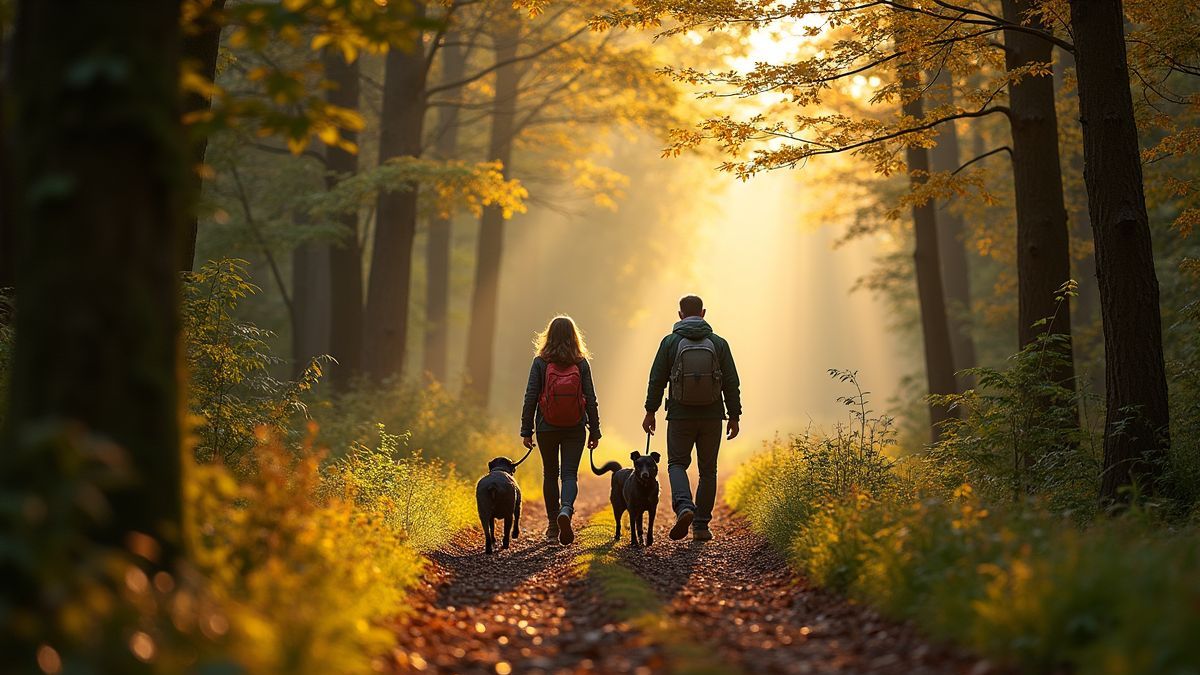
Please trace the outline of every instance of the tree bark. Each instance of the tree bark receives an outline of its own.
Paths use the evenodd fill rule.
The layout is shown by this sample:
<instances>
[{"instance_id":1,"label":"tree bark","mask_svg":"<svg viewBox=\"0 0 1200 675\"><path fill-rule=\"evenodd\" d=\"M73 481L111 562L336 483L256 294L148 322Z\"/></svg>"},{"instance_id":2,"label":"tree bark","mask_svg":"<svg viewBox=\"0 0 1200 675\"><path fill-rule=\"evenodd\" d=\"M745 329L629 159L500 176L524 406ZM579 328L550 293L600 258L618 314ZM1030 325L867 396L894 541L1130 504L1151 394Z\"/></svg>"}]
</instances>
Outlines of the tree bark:
<instances>
[{"instance_id":1,"label":"tree bark","mask_svg":"<svg viewBox=\"0 0 1200 675\"><path fill-rule=\"evenodd\" d=\"M1073 255L1074 272L1073 277L1078 283L1078 294L1073 303L1073 320L1076 363L1094 353L1099 346L1097 337L1089 328L1098 320L1099 310L1098 284L1096 276L1095 256L1093 251L1083 252L1076 250ZM1073 192L1068 188L1067 193L1073 197L1068 200L1070 228L1074 241L1092 242L1091 222L1087 204L1086 189ZM1074 56L1060 49L1054 67L1055 89L1061 94L1067 69L1075 67ZM1064 175L1075 178L1078 182L1070 184L1084 188L1083 173L1083 155L1081 149L1069 153ZM1104 388L1104 371L1102 363L1085 370L1088 392L1103 396ZM1081 328L1088 339L1081 341L1079 333ZM1079 124L1076 116L1068 124Z\"/></svg>"},{"instance_id":2,"label":"tree bark","mask_svg":"<svg viewBox=\"0 0 1200 675\"><path fill-rule=\"evenodd\" d=\"M298 377L308 365L313 357L330 353L331 305L330 253L328 244L313 242L298 245L292 252L292 293L294 309L292 334L293 375Z\"/></svg>"},{"instance_id":3,"label":"tree bark","mask_svg":"<svg viewBox=\"0 0 1200 675\"><path fill-rule=\"evenodd\" d=\"M337 362L330 365L330 380L335 391L345 391L362 370L363 344L363 271L357 212L338 216L339 238L323 248L328 256L325 266L328 283L328 350ZM359 110L359 68L357 63L347 64L338 50L327 49L322 56L326 77L337 86L326 94L329 103L345 108ZM326 146L325 153L327 173L326 184L328 189L334 188L340 179L358 173L358 155L334 146ZM352 142L357 141L357 134L343 130L343 137Z\"/></svg>"},{"instance_id":4,"label":"tree bark","mask_svg":"<svg viewBox=\"0 0 1200 675\"><path fill-rule=\"evenodd\" d=\"M939 253L941 260L950 334L953 367L956 372L976 366L975 345L971 330L971 316L970 267L965 241L965 226L962 216L950 208L947 201L939 206L935 204ZM954 172L960 165L959 137L955 125L951 122L940 127L936 146L929 151L930 168L935 172ZM935 75L934 83L946 85L948 101L953 102L952 82L948 72L944 71ZM974 378L969 375L956 375L960 391L974 386Z\"/></svg>"},{"instance_id":5,"label":"tree bark","mask_svg":"<svg viewBox=\"0 0 1200 675\"><path fill-rule=\"evenodd\" d=\"M193 64L197 72L211 81L215 80L220 38L222 25L218 18L227 0L212 0L209 10L202 14L192 28L192 32L183 37L182 58ZM190 138L190 170L188 178L193 200L199 198L204 183L197 168L204 162L208 141L206 134ZM187 223L182 237L180 270L191 271L194 267L198 228L198 214L193 210L187 217ZM209 109L212 100L195 92L184 95L183 109L184 115Z\"/></svg>"},{"instance_id":6,"label":"tree bark","mask_svg":"<svg viewBox=\"0 0 1200 675\"><path fill-rule=\"evenodd\" d=\"M181 549L181 413L179 341L179 251L191 194L179 96L180 2L168 0L145 3L99 3L86 0L20 3L15 36L12 98L13 132L22 142L10 147L22 250L19 257L21 289L1 479L9 489L48 495L63 490L62 473L86 459L77 455L63 458L61 445L75 427L112 442L131 470L128 481L101 485L108 517L81 535L117 547L134 531L157 539L163 554L156 562L169 566Z\"/></svg>"},{"instance_id":7,"label":"tree bark","mask_svg":"<svg viewBox=\"0 0 1200 675\"><path fill-rule=\"evenodd\" d=\"M1169 439L1169 414L1163 352L1159 293L1144 194L1143 179L1126 55L1123 10L1121 0L1071 0L1071 21L1074 32L1084 146L1084 168L1096 253L1096 263L1105 345L1107 414L1100 496L1107 502L1128 500L1126 488L1137 483L1144 493L1160 490Z\"/></svg>"},{"instance_id":8,"label":"tree bark","mask_svg":"<svg viewBox=\"0 0 1200 675\"><path fill-rule=\"evenodd\" d=\"M431 219L426 254L426 322L424 340L424 370L432 379L442 382L446 380L448 368L448 325L450 286L450 266L452 235L452 219L438 216ZM459 107L446 105L439 110L434 148L438 159L447 160L456 158L458 151ZM460 38L456 32L448 31L442 47L442 81L448 83L462 81L466 68L465 49L457 44Z\"/></svg>"},{"instance_id":9,"label":"tree bark","mask_svg":"<svg viewBox=\"0 0 1200 675\"><path fill-rule=\"evenodd\" d=\"M7 94L10 85L9 64L9 42L5 37L8 33L8 27L0 16L0 289L14 287L16 282L16 260L15 251L17 246L12 215L12 200L14 196L9 175L7 140L9 131L7 120ZM9 318L6 312L0 309L0 324L6 323Z\"/></svg>"},{"instance_id":10,"label":"tree bark","mask_svg":"<svg viewBox=\"0 0 1200 675\"><path fill-rule=\"evenodd\" d=\"M364 365L366 373L377 382L402 377L407 350L413 247L418 215L418 186L414 183L401 190L390 190L381 194L378 200L364 333ZM420 155L425 111L426 59L419 40L412 51L389 50L386 63L379 155L380 165L393 158ZM417 13L423 15L423 3L414 3Z\"/></svg>"},{"instance_id":11,"label":"tree bark","mask_svg":"<svg viewBox=\"0 0 1200 675\"><path fill-rule=\"evenodd\" d=\"M915 238L914 261L922 329L928 392L932 395L948 395L957 393L942 275L935 208L933 201L912 207ZM906 163L914 189L925 179L922 174L928 174L930 167L928 153L925 148L911 145L906 148ZM930 403L931 441L936 444L940 439L942 425L955 414L946 406ZM924 117L924 106L920 97L904 102L904 113L915 119ZM904 88L911 90L917 88L916 76L907 76Z\"/></svg>"},{"instance_id":12,"label":"tree bark","mask_svg":"<svg viewBox=\"0 0 1200 675\"><path fill-rule=\"evenodd\" d=\"M1012 158L1017 223L1018 321L1019 344L1024 348L1047 330L1070 337L1071 333L1070 311L1059 311L1055 292L1070 279L1070 246L1058 148L1058 129L1053 78L1026 76L1009 87ZM1052 44L1038 36L1016 31L1004 31L1006 67L1011 70L1024 67L1032 63L1051 63ZM1004 19L1049 31L1039 18L1026 16L1031 4L1026 0L1002 0ZM1074 368L1069 351L1063 367L1053 375L1056 381L1069 387L1073 386ZM1038 321L1054 317L1052 324L1034 326Z\"/></svg>"},{"instance_id":13,"label":"tree bark","mask_svg":"<svg viewBox=\"0 0 1200 675\"><path fill-rule=\"evenodd\" d=\"M485 208L482 216L467 346L467 394L481 405L488 405L493 374L493 353L498 312L499 288L505 221L501 210L493 205ZM519 41L518 24L513 16L501 17L505 22L496 33L496 62L506 64L497 68L488 158L502 163L505 178L511 178L511 159L520 74L514 61Z\"/></svg>"}]
</instances>

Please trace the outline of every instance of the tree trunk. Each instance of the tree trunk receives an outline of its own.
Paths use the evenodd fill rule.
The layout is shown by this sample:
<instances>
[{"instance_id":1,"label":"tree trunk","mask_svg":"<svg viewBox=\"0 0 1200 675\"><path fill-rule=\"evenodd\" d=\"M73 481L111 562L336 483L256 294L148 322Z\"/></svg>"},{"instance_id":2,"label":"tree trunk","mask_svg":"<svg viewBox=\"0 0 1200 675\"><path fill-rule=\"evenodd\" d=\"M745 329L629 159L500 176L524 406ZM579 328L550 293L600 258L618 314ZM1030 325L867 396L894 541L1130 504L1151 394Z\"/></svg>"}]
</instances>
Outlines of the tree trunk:
<instances>
[{"instance_id":1,"label":"tree trunk","mask_svg":"<svg viewBox=\"0 0 1200 675\"><path fill-rule=\"evenodd\" d=\"M914 261L922 328L928 391L930 395L949 395L957 392L942 276L935 208L931 200L924 204L912 207L915 236ZM914 188L926 179L920 174L930 172L928 152L925 148L910 145L906 149L906 163ZM930 403L931 439L934 444L940 440L942 423L955 416L948 407ZM918 97L904 103L904 114L920 120L924 115L923 101ZM905 88L910 90L918 86L914 78L906 78Z\"/></svg>"},{"instance_id":2,"label":"tree trunk","mask_svg":"<svg viewBox=\"0 0 1200 675\"><path fill-rule=\"evenodd\" d=\"M180 551L181 477L178 251L191 195L179 102L180 2L164 0L148 3L100 3L84 0L53 2L22 1L16 26L12 93L13 135L22 141L11 148L15 194L23 196L14 208L22 249L19 258L21 288L1 478L7 489L46 496L63 490L62 473L86 461L81 455L63 456L64 443L87 442L71 434L76 427L120 449L104 455L105 464L122 455L131 470L127 482L103 483L106 518L83 536L119 547L134 530L154 538L163 549L158 564L168 566Z\"/></svg>"},{"instance_id":3,"label":"tree trunk","mask_svg":"<svg viewBox=\"0 0 1200 675\"><path fill-rule=\"evenodd\" d=\"M377 203L375 231L364 330L364 366L367 374L377 382L402 376L407 351L409 306L411 289L412 258L418 211L418 188L415 183L402 190L391 190L381 194ZM393 158L420 155L426 102L425 91L427 73L424 54L419 40L412 51L390 50L387 54L380 136L379 161L381 165ZM418 13L423 15L423 3L414 3Z\"/></svg>"},{"instance_id":4,"label":"tree trunk","mask_svg":"<svg viewBox=\"0 0 1200 675\"><path fill-rule=\"evenodd\" d=\"M452 235L452 218L435 217L431 220L426 255L427 292L426 301L426 324L424 340L424 365L426 373L435 380L444 382L447 376L448 364L448 326L450 283L450 266ZM446 105L439 111L435 149L439 159L447 160L456 158L458 150L459 107ZM462 80L466 69L465 49L456 44L461 36L451 30L446 35L442 48L442 80L448 83Z\"/></svg>"},{"instance_id":5,"label":"tree trunk","mask_svg":"<svg viewBox=\"0 0 1200 675\"><path fill-rule=\"evenodd\" d=\"M215 80L221 30L221 23L217 16L224 8L227 0L212 0L209 10L203 13L191 27L192 32L184 36L182 46L182 58L193 65L197 72L211 81ZM197 168L204 162L208 141L206 134L190 138L190 167L188 176L189 186L193 194L193 199L199 199L204 182ZM187 222L182 239L180 269L187 271L194 269L198 227L198 214L193 210L187 217ZM184 115L207 110L211 105L211 99L200 94L189 93L184 96L183 109Z\"/></svg>"},{"instance_id":6,"label":"tree trunk","mask_svg":"<svg viewBox=\"0 0 1200 675\"><path fill-rule=\"evenodd\" d=\"M7 141L9 130L7 122L7 95L11 80L9 73L9 42L5 38L9 28L4 21L4 17L0 16L0 289L14 287L16 282L16 260L15 251L17 246L12 215L12 203L13 195L9 174ZM8 321L7 313L0 309L0 326Z\"/></svg>"},{"instance_id":7,"label":"tree trunk","mask_svg":"<svg viewBox=\"0 0 1200 675\"><path fill-rule=\"evenodd\" d=\"M1059 311L1055 292L1071 278L1069 239L1058 148L1058 128L1052 77L1025 77L1009 87L1012 154L1017 227L1017 268L1019 292L1018 337L1023 348L1047 330L1070 337L1071 332L1070 311ZM1033 63L1051 63L1052 44L1037 36L1015 31L1005 31L1005 49L1006 67L1011 70ZM1016 23L1026 23L1035 28L1051 30L1036 17L1026 17L1030 2L1023 0L1002 0L1004 19ZM1069 351L1062 369L1054 374L1055 381L1073 387L1074 368ZM1038 321L1054 317L1052 324L1034 326Z\"/></svg>"},{"instance_id":8,"label":"tree trunk","mask_svg":"<svg viewBox=\"0 0 1200 675\"><path fill-rule=\"evenodd\" d=\"M1125 501L1130 495L1123 489L1137 483L1144 493L1159 490L1169 441L1169 417L1158 288L1143 188L1143 177L1126 58L1122 3L1118 0L1071 0L1071 21L1074 32L1084 146L1084 166L1096 254L1096 262L1105 345L1107 414L1101 496L1104 501Z\"/></svg>"},{"instance_id":9,"label":"tree trunk","mask_svg":"<svg viewBox=\"0 0 1200 675\"><path fill-rule=\"evenodd\" d=\"M941 260L954 371L976 367L975 345L971 330L971 304L969 259L965 243L965 226L962 216L951 209L948 202L935 207L938 237L938 248ZM929 160L933 172L954 172L960 165L959 137L955 125L951 122L940 127L936 146L929 151ZM953 103L952 79L946 70L936 75L935 83L946 85L948 101ZM956 374L960 391L974 386L974 377Z\"/></svg>"},{"instance_id":10,"label":"tree trunk","mask_svg":"<svg viewBox=\"0 0 1200 675\"><path fill-rule=\"evenodd\" d=\"M329 244L309 242L296 247L292 254L292 293L294 312L292 333L293 375L298 377L307 366L313 357L330 353L331 313L331 289Z\"/></svg>"},{"instance_id":11,"label":"tree trunk","mask_svg":"<svg viewBox=\"0 0 1200 675\"><path fill-rule=\"evenodd\" d=\"M499 287L505 224L501 209L489 205L482 214L467 348L467 394L484 407L488 404L493 374L493 352L498 311ZM502 162L505 179L511 177L510 168L520 74L514 62L497 68L489 150L489 160ZM511 15L496 35L496 59L498 63L512 61L516 56L519 39L518 25Z\"/></svg>"},{"instance_id":12,"label":"tree trunk","mask_svg":"<svg viewBox=\"0 0 1200 675\"><path fill-rule=\"evenodd\" d=\"M1073 256L1074 270L1073 278L1078 282L1078 294L1073 303L1073 319L1076 362L1095 354L1100 345L1096 335L1090 329L1098 319L1099 303L1094 251L1076 251ZM1074 241L1092 242L1091 223L1083 181L1083 156L1081 148L1069 153L1064 175L1075 179L1069 184L1079 186L1074 192L1068 188L1067 192L1071 197L1068 201L1070 227ZM1056 90L1061 94L1067 69L1075 67L1074 56L1060 49L1054 68ZM1085 369L1088 392L1103 396L1104 388L1104 370L1101 363ZM1078 124L1078 117L1074 115L1068 124ZM1088 337L1085 341L1080 339L1080 330Z\"/></svg>"},{"instance_id":13,"label":"tree trunk","mask_svg":"<svg viewBox=\"0 0 1200 675\"><path fill-rule=\"evenodd\" d=\"M340 237L323 248L329 257L325 265L328 282L328 350L337 362L330 365L330 380L335 391L345 391L362 370L363 344L363 272L357 213L349 213L338 216ZM323 60L326 77L337 86L326 94L330 104L354 110L359 109L359 68L357 62L347 65L339 50L325 49ZM358 155L334 146L327 146L325 151L326 167L330 173L326 178L327 189L333 189L341 178L355 174L358 169ZM355 133L344 131L343 135L351 142L357 141Z\"/></svg>"}]
</instances>

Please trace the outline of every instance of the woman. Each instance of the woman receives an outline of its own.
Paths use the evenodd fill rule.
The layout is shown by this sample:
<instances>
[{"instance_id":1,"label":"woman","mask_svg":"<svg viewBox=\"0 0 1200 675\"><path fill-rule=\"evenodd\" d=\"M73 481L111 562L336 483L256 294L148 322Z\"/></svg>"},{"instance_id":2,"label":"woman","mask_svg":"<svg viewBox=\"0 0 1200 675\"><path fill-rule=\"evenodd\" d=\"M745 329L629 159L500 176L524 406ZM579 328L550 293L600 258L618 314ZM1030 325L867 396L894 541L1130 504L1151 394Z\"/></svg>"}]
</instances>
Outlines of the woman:
<instances>
[{"instance_id":1,"label":"woman","mask_svg":"<svg viewBox=\"0 0 1200 675\"><path fill-rule=\"evenodd\" d=\"M594 450L601 438L596 393L588 360L590 356L581 333L569 316L561 315L554 318L543 332L534 337L535 353L528 380L522 415L521 434L525 448L533 448L535 430L543 464L543 488L547 520L546 539L568 545L574 538L571 520L578 491L577 474L585 443L585 426L587 430L587 447ZM561 497L559 486L561 476Z\"/></svg>"}]
</instances>

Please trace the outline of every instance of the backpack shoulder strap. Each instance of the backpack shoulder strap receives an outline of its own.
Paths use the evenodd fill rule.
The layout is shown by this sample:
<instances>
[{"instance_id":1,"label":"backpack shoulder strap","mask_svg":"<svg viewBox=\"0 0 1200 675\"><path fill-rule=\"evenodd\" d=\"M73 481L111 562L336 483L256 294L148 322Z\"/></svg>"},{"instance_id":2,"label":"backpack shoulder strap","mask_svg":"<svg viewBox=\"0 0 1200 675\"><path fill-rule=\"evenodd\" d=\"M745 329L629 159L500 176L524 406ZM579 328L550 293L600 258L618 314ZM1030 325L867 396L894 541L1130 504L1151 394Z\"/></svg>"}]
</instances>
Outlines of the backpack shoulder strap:
<instances>
[{"instance_id":1,"label":"backpack shoulder strap","mask_svg":"<svg viewBox=\"0 0 1200 675\"><path fill-rule=\"evenodd\" d=\"M674 342L670 345L668 353L668 367L673 368L674 364L681 349L683 340L683 336L673 332L666 338Z\"/></svg>"}]
</instances>

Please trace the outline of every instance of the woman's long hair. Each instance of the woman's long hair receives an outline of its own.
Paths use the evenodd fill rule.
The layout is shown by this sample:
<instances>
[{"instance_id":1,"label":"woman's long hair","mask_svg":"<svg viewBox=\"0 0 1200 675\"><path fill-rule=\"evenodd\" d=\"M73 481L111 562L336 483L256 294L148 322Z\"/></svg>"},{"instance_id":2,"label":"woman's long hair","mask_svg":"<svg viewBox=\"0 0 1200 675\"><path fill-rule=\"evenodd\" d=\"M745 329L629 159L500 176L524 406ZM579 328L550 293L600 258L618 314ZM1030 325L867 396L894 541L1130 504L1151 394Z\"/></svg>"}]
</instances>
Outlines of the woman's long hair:
<instances>
[{"instance_id":1,"label":"woman's long hair","mask_svg":"<svg viewBox=\"0 0 1200 675\"><path fill-rule=\"evenodd\" d=\"M577 327L572 318L566 315L560 315L552 319L544 331L537 334L534 339L535 355L548 362L563 364L574 364L591 356L586 346L582 333Z\"/></svg>"}]
</instances>

